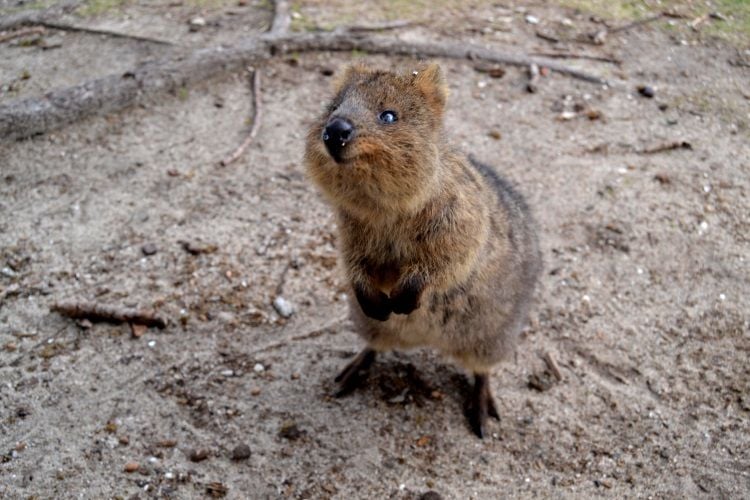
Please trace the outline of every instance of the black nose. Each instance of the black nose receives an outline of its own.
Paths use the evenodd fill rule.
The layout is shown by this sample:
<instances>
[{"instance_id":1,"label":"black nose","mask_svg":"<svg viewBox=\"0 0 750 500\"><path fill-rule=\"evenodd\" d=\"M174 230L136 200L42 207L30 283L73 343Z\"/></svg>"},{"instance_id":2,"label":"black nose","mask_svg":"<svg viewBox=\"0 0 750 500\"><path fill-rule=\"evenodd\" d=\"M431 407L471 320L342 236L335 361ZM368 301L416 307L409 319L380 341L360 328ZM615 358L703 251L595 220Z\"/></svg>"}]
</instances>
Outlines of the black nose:
<instances>
[{"instance_id":1,"label":"black nose","mask_svg":"<svg viewBox=\"0 0 750 500\"><path fill-rule=\"evenodd\" d=\"M352 123L345 119L336 117L329 121L324 130L322 138L328 151L336 161L340 161L342 151L346 144L351 141L354 135L354 127Z\"/></svg>"}]
</instances>

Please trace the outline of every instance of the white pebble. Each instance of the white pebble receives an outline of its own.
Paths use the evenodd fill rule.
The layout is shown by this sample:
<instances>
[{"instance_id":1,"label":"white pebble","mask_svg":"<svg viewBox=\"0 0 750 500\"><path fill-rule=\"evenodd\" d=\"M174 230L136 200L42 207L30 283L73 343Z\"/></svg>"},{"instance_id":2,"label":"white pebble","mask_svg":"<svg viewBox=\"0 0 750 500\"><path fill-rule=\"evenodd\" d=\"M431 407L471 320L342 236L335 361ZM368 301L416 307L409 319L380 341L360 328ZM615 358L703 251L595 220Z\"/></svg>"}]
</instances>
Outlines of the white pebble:
<instances>
[{"instance_id":1,"label":"white pebble","mask_svg":"<svg viewBox=\"0 0 750 500\"><path fill-rule=\"evenodd\" d=\"M641 267L637 268L637 274L641 275L645 272L644 271Z\"/></svg>"},{"instance_id":2,"label":"white pebble","mask_svg":"<svg viewBox=\"0 0 750 500\"><path fill-rule=\"evenodd\" d=\"M703 189L705 193L709 193L711 190L711 186L709 185L705 185L704 184Z\"/></svg>"},{"instance_id":3,"label":"white pebble","mask_svg":"<svg viewBox=\"0 0 750 500\"><path fill-rule=\"evenodd\" d=\"M221 371L221 375L222 375L226 377L231 377L234 375L234 371L230 369L229 369Z\"/></svg>"},{"instance_id":4,"label":"white pebble","mask_svg":"<svg viewBox=\"0 0 750 500\"><path fill-rule=\"evenodd\" d=\"M170 480L174 478L174 473L170 472L166 472L164 476L166 479Z\"/></svg>"},{"instance_id":5,"label":"white pebble","mask_svg":"<svg viewBox=\"0 0 750 500\"><path fill-rule=\"evenodd\" d=\"M536 16L530 15L526 15L525 18L526 22L530 24L537 24L541 21Z\"/></svg>"},{"instance_id":6,"label":"white pebble","mask_svg":"<svg viewBox=\"0 0 750 500\"><path fill-rule=\"evenodd\" d=\"M281 317L287 318L291 317L294 313L294 306L288 301L282 297L280 295L274 299L273 304L274 307Z\"/></svg>"},{"instance_id":7,"label":"white pebble","mask_svg":"<svg viewBox=\"0 0 750 500\"><path fill-rule=\"evenodd\" d=\"M726 295L724 293L720 293L722 294L719 294L719 297L721 301L725 301L726 299Z\"/></svg>"},{"instance_id":8,"label":"white pebble","mask_svg":"<svg viewBox=\"0 0 750 500\"><path fill-rule=\"evenodd\" d=\"M157 342L153 340L148 342L148 346L152 348L155 347L156 343Z\"/></svg>"},{"instance_id":9,"label":"white pebble","mask_svg":"<svg viewBox=\"0 0 750 500\"><path fill-rule=\"evenodd\" d=\"M258 363L254 365L254 368L253 368L256 373L261 373L265 371L265 366L260 363Z\"/></svg>"}]
</instances>

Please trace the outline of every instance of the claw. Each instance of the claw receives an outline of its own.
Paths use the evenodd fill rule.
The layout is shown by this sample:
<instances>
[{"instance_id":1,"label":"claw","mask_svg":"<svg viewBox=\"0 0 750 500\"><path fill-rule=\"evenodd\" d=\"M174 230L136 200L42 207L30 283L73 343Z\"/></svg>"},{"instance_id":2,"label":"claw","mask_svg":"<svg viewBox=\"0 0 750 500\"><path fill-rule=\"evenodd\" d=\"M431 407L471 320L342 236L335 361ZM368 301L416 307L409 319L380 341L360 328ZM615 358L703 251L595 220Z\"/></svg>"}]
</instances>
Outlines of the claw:
<instances>
[{"instance_id":1,"label":"claw","mask_svg":"<svg viewBox=\"0 0 750 500\"><path fill-rule=\"evenodd\" d=\"M365 348L336 376L335 381L340 384L339 390L335 393L335 397L342 397L349 394L362 384L367 376L367 371L374 361L376 356L376 352L369 348Z\"/></svg>"}]
</instances>

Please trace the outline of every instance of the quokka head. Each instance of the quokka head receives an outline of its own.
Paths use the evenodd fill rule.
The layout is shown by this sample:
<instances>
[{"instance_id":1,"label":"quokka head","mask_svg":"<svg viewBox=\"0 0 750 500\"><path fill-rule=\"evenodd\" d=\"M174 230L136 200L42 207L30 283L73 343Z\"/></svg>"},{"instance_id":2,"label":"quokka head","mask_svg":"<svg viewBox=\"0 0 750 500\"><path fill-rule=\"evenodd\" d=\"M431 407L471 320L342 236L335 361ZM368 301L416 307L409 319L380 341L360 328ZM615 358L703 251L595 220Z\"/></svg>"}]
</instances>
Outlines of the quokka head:
<instances>
[{"instance_id":1,"label":"quokka head","mask_svg":"<svg viewBox=\"0 0 750 500\"><path fill-rule=\"evenodd\" d=\"M431 64L403 73L375 70L359 65L349 66L335 83L335 96L308 134L305 159L312 178L332 201L357 214L369 216L373 210L407 212L414 209L435 189L444 109L447 96L447 87L438 64Z\"/></svg>"}]
</instances>

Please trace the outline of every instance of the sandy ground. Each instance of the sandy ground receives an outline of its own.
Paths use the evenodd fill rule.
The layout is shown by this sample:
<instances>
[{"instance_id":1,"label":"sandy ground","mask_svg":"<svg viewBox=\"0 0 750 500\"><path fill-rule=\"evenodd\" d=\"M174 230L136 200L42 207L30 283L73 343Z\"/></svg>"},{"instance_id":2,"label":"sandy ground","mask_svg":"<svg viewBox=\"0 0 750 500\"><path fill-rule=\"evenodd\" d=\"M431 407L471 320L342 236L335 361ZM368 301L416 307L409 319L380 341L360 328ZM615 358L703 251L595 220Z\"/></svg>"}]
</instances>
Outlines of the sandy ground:
<instances>
[{"instance_id":1,"label":"sandy ground","mask_svg":"<svg viewBox=\"0 0 750 500\"><path fill-rule=\"evenodd\" d=\"M222 169L216 163L245 138L251 98L246 75L229 75L113 116L93 118L29 140L0 143L0 498L200 498L226 490L226 498L417 498L431 489L446 498L552 497L740 498L750 496L750 272L750 69L728 63L744 53L699 34L650 25L612 36L602 48L569 42L567 50L620 58L622 66L590 61L569 62L619 81L612 90L556 75L542 78L536 95L525 92L526 72L512 68L499 80L474 70L471 62L443 61L451 91L446 127L456 144L505 173L525 193L540 223L545 266L539 297L515 360L497 367L492 380L502 420L490 423L491 436L482 442L471 434L461 411L467 382L458 370L429 351L382 356L365 388L342 400L331 399L334 374L362 347L349 321L337 267L332 215L305 177L301 161L305 129L327 99L331 78L323 74L362 55L308 54L262 67L264 119L257 139L238 163ZM59 48L0 43L0 85L0 103L124 69L146 59L196 47L230 42L266 26L269 11L261 5L215 4L211 9L142 1L91 18L70 18L78 23L168 39L180 45L169 47L82 33L48 33ZM411 39L451 37L517 51L552 51L515 5L489 3L470 10L441 12L424 25L393 33ZM80 325L49 311L52 303L65 299L157 308L171 323L135 339L127 325ZM587 32L598 26L583 12L527 4L544 29ZM312 1L301 10L304 19L330 19L334 9ZM294 305L294 314L285 320L271 306L278 295ZM548 352L557 360L564 379L556 382L542 358ZM364 58L375 65L409 67L411 59ZM204 29L191 33L186 22L201 14L208 22ZM691 146L648 154L648 150L677 141ZM637 94L638 83L656 87L653 100ZM249 446L250 458L232 458L239 444ZM205 254L187 253L182 242L204 246ZM137 472L125 472L128 462L140 465ZM155 21L154 11L170 14Z\"/></svg>"}]
</instances>

